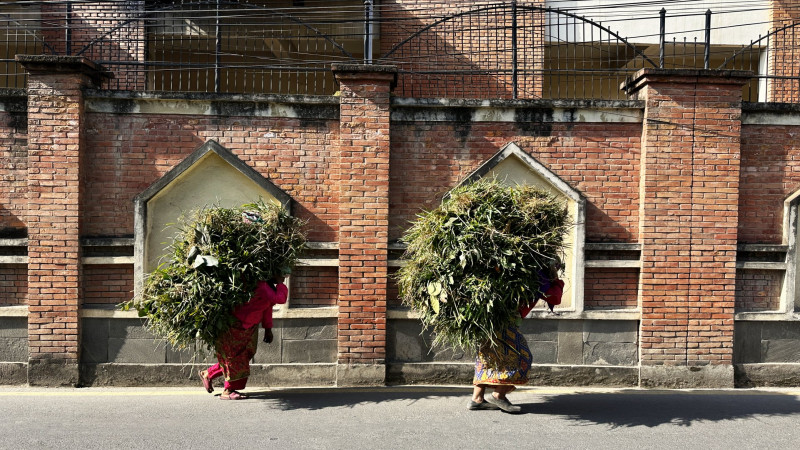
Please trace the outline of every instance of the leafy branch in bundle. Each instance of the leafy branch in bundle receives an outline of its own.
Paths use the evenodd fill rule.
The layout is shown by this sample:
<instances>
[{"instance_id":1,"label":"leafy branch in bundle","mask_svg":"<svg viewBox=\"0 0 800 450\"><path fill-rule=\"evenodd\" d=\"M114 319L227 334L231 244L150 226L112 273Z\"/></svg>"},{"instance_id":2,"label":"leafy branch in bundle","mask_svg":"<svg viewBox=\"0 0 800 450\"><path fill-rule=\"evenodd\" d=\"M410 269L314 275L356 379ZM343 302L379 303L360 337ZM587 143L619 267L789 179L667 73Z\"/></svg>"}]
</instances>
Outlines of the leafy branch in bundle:
<instances>
[{"instance_id":1,"label":"leafy branch in bundle","mask_svg":"<svg viewBox=\"0 0 800 450\"><path fill-rule=\"evenodd\" d=\"M407 263L396 275L401 298L406 305L419 312L424 327L433 331L435 336L434 345L447 345L466 350L475 350L517 321L519 304L535 299L541 285L540 271L545 271L561 261L566 246L564 238L570 228L568 212L564 203L552 195L531 186L506 187L494 179L482 179L471 184L454 189L438 208L421 214L401 239L407 245L404 257Z\"/></svg>"},{"instance_id":2,"label":"leafy branch in bundle","mask_svg":"<svg viewBox=\"0 0 800 450\"><path fill-rule=\"evenodd\" d=\"M178 221L178 234L169 247L163 263L146 277L141 294L119 306L124 310L135 309L146 321L146 327L156 335L165 339L176 349L190 348L198 339L211 349L218 337L230 328L234 320L232 313L235 307L249 301L259 280L267 280L295 265L305 245L306 239L302 231L305 222L292 216L281 207L260 201L235 208L214 207L202 209Z\"/></svg>"}]
</instances>

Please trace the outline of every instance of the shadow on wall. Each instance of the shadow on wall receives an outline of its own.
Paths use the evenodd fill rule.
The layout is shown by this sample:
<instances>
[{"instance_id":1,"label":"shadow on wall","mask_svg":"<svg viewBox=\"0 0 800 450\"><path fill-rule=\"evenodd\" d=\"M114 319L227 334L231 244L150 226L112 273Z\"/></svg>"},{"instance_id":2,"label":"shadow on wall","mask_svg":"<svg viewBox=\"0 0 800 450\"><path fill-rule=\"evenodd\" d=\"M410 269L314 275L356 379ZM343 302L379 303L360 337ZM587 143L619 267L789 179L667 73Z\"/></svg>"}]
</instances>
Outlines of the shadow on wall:
<instances>
[{"instance_id":1,"label":"shadow on wall","mask_svg":"<svg viewBox=\"0 0 800 450\"><path fill-rule=\"evenodd\" d=\"M10 239L27 238L27 231L24 222L12 211L0 204L0 239Z\"/></svg>"},{"instance_id":2,"label":"shadow on wall","mask_svg":"<svg viewBox=\"0 0 800 450\"><path fill-rule=\"evenodd\" d=\"M610 216L591 201L586 201L586 222L593 225L587 228L587 233L586 240L597 242L633 242L634 236L626 226Z\"/></svg>"}]
</instances>

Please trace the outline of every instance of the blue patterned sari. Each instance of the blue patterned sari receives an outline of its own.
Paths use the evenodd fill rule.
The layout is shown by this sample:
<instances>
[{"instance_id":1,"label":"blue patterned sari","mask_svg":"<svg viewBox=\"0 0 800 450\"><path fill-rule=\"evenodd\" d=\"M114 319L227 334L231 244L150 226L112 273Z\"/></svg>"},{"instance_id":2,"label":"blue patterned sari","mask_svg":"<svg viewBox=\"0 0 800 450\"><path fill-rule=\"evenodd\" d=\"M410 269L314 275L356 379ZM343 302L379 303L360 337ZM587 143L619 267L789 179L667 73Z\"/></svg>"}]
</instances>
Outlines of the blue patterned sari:
<instances>
[{"instance_id":1,"label":"blue patterned sari","mask_svg":"<svg viewBox=\"0 0 800 450\"><path fill-rule=\"evenodd\" d=\"M532 360L532 355L524 337L515 326L511 326L500 336L495 341L494 346L490 343L484 344L480 349L477 356L475 366L475 372L473 380L473 385L520 385L528 383L528 373Z\"/></svg>"}]
</instances>

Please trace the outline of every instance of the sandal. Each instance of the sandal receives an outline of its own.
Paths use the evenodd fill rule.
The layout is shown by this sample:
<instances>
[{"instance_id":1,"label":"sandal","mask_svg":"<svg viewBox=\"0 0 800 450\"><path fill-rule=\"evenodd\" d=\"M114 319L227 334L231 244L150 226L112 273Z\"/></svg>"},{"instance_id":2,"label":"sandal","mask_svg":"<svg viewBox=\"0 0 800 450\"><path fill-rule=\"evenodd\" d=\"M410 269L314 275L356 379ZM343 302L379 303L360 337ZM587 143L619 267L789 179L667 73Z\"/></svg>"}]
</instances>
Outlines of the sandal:
<instances>
[{"instance_id":1,"label":"sandal","mask_svg":"<svg viewBox=\"0 0 800 450\"><path fill-rule=\"evenodd\" d=\"M496 405L486 401L480 402L471 401L469 405L469 410L497 410L500 408Z\"/></svg>"},{"instance_id":2,"label":"sandal","mask_svg":"<svg viewBox=\"0 0 800 450\"><path fill-rule=\"evenodd\" d=\"M226 395L224 394L220 395L220 399L225 400L244 400L248 398L247 396L236 391L231 391L230 394Z\"/></svg>"},{"instance_id":3,"label":"sandal","mask_svg":"<svg viewBox=\"0 0 800 450\"><path fill-rule=\"evenodd\" d=\"M500 408L503 412L515 414L521 412L521 407L513 404L506 398L497 398L490 394L486 400Z\"/></svg>"},{"instance_id":4,"label":"sandal","mask_svg":"<svg viewBox=\"0 0 800 450\"><path fill-rule=\"evenodd\" d=\"M203 386L206 390L208 393L212 393L214 390L211 379L204 375L203 376L203 371L199 371L198 374L201 379Z\"/></svg>"}]
</instances>

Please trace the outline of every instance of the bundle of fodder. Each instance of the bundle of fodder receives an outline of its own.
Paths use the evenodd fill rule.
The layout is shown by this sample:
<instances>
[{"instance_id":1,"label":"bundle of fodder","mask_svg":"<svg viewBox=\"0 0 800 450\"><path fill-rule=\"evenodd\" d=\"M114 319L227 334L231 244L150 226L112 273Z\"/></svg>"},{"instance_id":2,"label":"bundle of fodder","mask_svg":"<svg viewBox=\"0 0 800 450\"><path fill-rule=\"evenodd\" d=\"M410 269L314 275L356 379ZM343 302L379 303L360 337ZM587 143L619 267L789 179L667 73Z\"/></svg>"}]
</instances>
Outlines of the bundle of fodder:
<instances>
[{"instance_id":1,"label":"bundle of fodder","mask_svg":"<svg viewBox=\"0 0 800 450\"><path fill-rule=\"evenodd\" d=\"M122 305L124 311L134 307L146 320L146 327L157 336L164 338L175 348L188 348L199 339L210 349L218 337L234 323L233 310L250 299L259 280L268 280L276 274L287 273L296 262L305 245L306 239L302 231L303 221L291 216L282 207L261 202L234 208L210 207L178 220L178 235L169 247L163 263L146 277L140 294Z\"/></svg>"},{"instance_id":2,"label":"bundle of fodder","mask_svg":"<svg viewBox=\"0 0 800 450\"><path fill-rule=\"evenodd\" d=\"M402 302L418 312L425 329L431 329L435 336L434 345L446 344L466 350L476 350L518 320L520 303L536 299L543 281L539 273L545 273L561 260L565 249L565 236L570 227L566 205L550 194L530 186L507 187L494 179L482 179L473 183L454 189L438 208L421 214L401 239L407 246L405 254L406 265L396 274Z\"/></svg>"}]
</instances>

